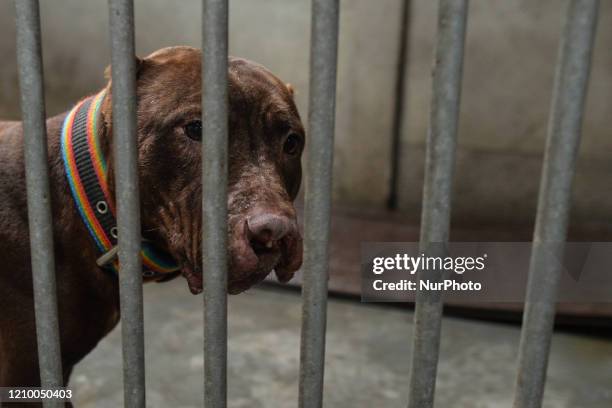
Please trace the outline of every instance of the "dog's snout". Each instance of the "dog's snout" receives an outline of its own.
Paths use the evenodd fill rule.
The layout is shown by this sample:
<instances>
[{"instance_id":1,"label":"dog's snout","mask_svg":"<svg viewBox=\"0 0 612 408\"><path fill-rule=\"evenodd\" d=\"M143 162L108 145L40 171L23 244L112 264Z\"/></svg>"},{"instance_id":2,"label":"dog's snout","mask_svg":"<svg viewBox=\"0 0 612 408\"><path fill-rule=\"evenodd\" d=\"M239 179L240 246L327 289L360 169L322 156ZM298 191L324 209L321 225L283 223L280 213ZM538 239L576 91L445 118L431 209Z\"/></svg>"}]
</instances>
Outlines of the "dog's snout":
<instances>
[{"instance_id":1,"label":"dog's snout","mask_svg":"<svg viewBox=\"0 0 612 408\"><path fill-rule=\"evenodd\" d=\"M263 247L268 249L273 247L277 242L282 240L286 236L295 231L295 222L286 216L268 213L263 213L247 218L247 227L251 245L256 249Z\"/></svg>"},{"instance_id":2,"label":"dog's snout","mask_svg":"<svg viewBox=\"0 0 612 408\"><path fill-rule=\"evenodd\" d=\"M230 250L232 255L231 275L229 285L230 293L238 293L263 279L274 269L279 282L287 282L292 278L295 271L299 269L302 262L302 240L293 208L287 211L274 208L259 207L251 210L248 214L235 220L234 226L231 230Z\"/></svg>"}]
</instances>

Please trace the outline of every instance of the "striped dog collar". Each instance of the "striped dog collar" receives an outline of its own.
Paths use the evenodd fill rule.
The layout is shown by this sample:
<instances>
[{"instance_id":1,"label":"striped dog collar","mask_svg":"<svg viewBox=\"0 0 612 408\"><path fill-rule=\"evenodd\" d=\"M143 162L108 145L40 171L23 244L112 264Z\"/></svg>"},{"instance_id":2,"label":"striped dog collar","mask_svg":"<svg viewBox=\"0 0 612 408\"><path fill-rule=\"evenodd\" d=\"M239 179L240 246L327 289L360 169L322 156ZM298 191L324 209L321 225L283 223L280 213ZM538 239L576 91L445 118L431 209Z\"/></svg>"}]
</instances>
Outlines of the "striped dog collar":
<instances>
[{"instance_id":1,"label":"striped dog collar","mask_svg":"<svg viewBox=\"0 0 612 408\"><path fill-rule=\"evenodd\" d=\"M117 230L114 206L109 196L107 177L107 164L101 150L97 133L100 107L106 93L105 89L96 95L85 99L77 104L65 118L62 129L61 142L62 157L68 182L73 197L82 219L102 255L97 261L97 265L112 270L115 274L119 270L117 256ZM155 278L168 273L177 271L179 267L169 255L156 249L150 242L143 240L141 253L143 266L143 278Z\"/></svg>"}]
</instances>

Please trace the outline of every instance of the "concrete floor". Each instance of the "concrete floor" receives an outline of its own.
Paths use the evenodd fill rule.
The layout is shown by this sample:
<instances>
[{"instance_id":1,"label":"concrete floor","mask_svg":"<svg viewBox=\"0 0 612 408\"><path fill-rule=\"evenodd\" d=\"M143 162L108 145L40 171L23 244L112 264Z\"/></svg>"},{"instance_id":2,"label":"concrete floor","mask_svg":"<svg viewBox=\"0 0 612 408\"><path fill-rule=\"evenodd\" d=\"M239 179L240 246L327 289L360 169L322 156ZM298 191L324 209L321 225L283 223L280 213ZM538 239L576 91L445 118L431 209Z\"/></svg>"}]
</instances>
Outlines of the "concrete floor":
<instances>
[{"instance_id":1,"label":"concrete floor","mask_svg":"<svg viewBox=\"0 0 612 408\"><path fill-rule=\"evenodd\" d=\"M329 304L324 403L326 407L402 408L406 407L409 360L412 332L412 313L393 308L344 300L331 299ZM301 304L298 292L259 288L229 299L229 408L283 408L296 407L298 376ZM203 367L202 346L202 298L190 295L184 282L179 279L169 283L147 285L145 291L145 316L148 407L201 407ZM443 325L443 336L436 397L436 407L494 408L511 406L515 366L519 335L519 327L446 318ZM557 333L553 342L544 407L559 408L608 408L612 406L612 341ZM74 371L70 384L76 395L74 402L77 407L122 407L122 388L120 328L116 328Z\"/></svg>"}]
</instances>

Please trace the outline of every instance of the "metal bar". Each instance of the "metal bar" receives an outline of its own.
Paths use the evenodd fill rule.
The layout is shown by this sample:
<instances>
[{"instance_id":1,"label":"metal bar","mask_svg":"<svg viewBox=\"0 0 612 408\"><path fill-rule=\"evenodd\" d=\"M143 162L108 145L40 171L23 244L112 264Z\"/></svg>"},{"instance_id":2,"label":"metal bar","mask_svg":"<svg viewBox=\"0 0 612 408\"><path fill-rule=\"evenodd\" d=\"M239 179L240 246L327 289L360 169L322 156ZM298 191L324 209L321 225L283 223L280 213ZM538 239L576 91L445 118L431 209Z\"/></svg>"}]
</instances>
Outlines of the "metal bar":
<instances>
[{"instance_id":1,"label":"metal bar","mask_svg":"<svg viewBox=\"0 0 612 408\"><path fill-rule=\"evenodd\" d=\"M399 173L401 164L402 152L402 133L403 129L406 92L406 84L409 48L410 43L409 38L409 30L411 14L412 0L403 0L402 5L399 35L398 58L396 69L394 105L391 150L389 192L387 203L388 210L396 210L398 206Z\"/></svg>"},{"instance_id":2,"label":"metal bar","mask_svg":"<svg viewBox=\"0 0 612 408\"><path fill-rule=\"evenodd\" d=\"M553 330L558 286L566 237L571 197L571 190L580 140L582 119L584 110L595 32L599 0L571 0L568 6L566 21L561 40L542 174L532 252L526 302L519 351L514 408L539 408L542 404L550 345Z\"/></svg>"},{"instance_id":3,"label":"metal bar","mask_svg":"<svg viewBox=\"0 0 612 408\"><path fill-rule=\"evenodd\" d=\"M204 406L208 408L225 408L227 403L227 237L228 123L228 0L203 0L202 121L203 130L202 145L203 219L203 247L204 337Z\"/></svg>"},{"instance_id":4,"label":"metal bar","mask_svg":"<svg viewBox=\"0 0 612 408\"><path fill-rule=\"evenodd\" d=\"M134 12L132 0L109 0L109 16L111 40L112 108L114 160L118 232L119 260L120 300L122 323L123 367L124 383L124 403L126 407L145 407L145 381L144 348L142 273L141 257L140 206L138 183L136 105L136 63L134 39Z\"/></svg>"},{"instance_id":5,"label":"metal bar","mask_svg":"<svg viewBox=\"0 0 612 408\"><path fill-rule=\"evenodd\" d=\"M435 59L429 131L427 145L420 240L421 250L430 254L444 252L449 237L452 182L454 166L459 113L464 46L468 7L468 0L441 0L439 4L437 41ZM432 291L418 291L416 300L410 381L409 408L433 407L439 350L443 302L440 292ZM441 272L432 277L432 272L428 271L427 279L442 279Z\"/></svg>"},{"instance_id":6,"label":"metal bar","mask_svg":"<svg viewBox=\"0 0 612 408\"><path fill-rule=\"evenodd\" d=\"M23 121L28 213L36 324L41 385L45 388L63 387L63 380L59 333L52 220L48 168L47 144L40 21L38 0L16 0L17 49ZM44 407L60 407L59 401L44 401Z\"/></svg>"},{"instance_id":7,"label":"metal bar","mask_svg":"<svg viewBox=\"0 0 612 408\"><path fill-rule=\"evenodd\" d=\"M328 269L334 136L339 14L339 0L312 0L309 111L309 141L306 168L304 223L306 227L304 240L305 250L303 269L303 283L302 292L303 300L299 391L299 408L318 408L322 406L323 395Z\"/></svg>"}]
</instances>

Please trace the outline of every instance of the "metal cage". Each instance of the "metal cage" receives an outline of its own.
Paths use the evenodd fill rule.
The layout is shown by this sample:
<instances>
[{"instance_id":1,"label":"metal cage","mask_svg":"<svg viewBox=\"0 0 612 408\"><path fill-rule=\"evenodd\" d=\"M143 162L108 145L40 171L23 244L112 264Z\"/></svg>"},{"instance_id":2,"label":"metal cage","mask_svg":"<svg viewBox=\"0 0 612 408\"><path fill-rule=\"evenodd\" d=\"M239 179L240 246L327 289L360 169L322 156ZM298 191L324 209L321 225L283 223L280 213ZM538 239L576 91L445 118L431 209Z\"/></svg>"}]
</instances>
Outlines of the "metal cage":
<instances>
[{"instance_id":1,"label":"metal cage","mask_svg":"<svg viewBox=\"0 0 612 408\"><path fill-rule=\"evenodd\" d=\"M541 407L555 311L555 301L561 266L548 260L555 254L541 249L544 244L555 244L555 251L562 251L567 229L571 186L575 169L599 0L570 0L561 41L540 189L527 295L518 360L514 408ZM339 6L339 0L312 0L312 30L311 35L309 141L306 169L305 246L299 404L302 408L322 408L324 367L330 219ZM214 408L227 406L227 315L226 218L228 114L227 110L228 0L203 0L203 28L202 32L203 66L203 194L204 348L204 406ZM125 407L145 407L145 376L139 206L137 163L133 0L109 0L114 122L119 238L120 279ZM49 196L40 21L38 0L15 0L17 20L17 46L25 141L25 153L32 266L41 382L45 388L63 387L58 322L52 228ZM431 243L446 243L449 237L452 181L457 133L468 0L440 0L429 133L427 143L421 238L423 249ZM420 291L417 297L408 407L417 408L433 407L443 305L443 300L437 293ZM62 402L46 401L44 407L58 407Z\"/></svg>"}]
</instances>

